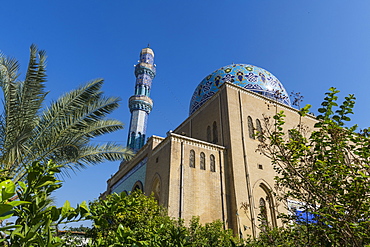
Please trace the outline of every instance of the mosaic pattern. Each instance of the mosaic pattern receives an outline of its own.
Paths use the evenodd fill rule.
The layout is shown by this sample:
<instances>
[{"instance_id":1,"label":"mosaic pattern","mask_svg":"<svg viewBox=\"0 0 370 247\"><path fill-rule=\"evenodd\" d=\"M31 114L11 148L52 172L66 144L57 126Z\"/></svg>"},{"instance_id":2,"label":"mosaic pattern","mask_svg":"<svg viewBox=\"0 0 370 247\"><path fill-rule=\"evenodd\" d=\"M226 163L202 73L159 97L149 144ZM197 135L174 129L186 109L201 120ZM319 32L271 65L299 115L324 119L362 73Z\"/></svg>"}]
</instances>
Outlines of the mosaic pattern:
<instances>
[{"instance_id":1,"label":"mosaic pattern","mask_svg":"<svg viewBox=\"0 0 370 247\"><path fill-rule=\"evenodd\" d=\"M195 90L190 103L189 116L195 111L217 92L223 83L227 81L247 89L283 103L289 106L291 105L289 96L282 84L276 77L269 72L261 68L252 65L244 64L233 64L221 68L204 78Z\"/></svg>"},{"instance_id":2,"label":"mosaic pattern","mask_svg":"<svg viewBox=\"0 0 370 247\"><path fill-rule=\"evenodd\" d=\"M131 96L129 100L129 106L131 114L131 118L127 142L128 147L136 152L141 149L145 142L146 127L148 115L152 109L153 104L151 99L149 98L152 81L156 74L156 71L154 63L154 55L153 51L149 48L143 48L140 54L140 58L139 62L135 67L135 74L136 78L135 89L135 95Z\"/></svg>"},{"instance_id":3,"label":"mosaic pattern","mask_svg":"<svg viewBox=\"0 0 370 247\"><path fill-rule=\"evenodd\" d=\"M142 181L144 187L145 185L146 170L147 158L145 158L136 165L118 181L111 187L111 193L120 193L124 191L128 191L127 192L131 191L133 186L136 182L137 181Z\"/></svg>"}]
</instances>

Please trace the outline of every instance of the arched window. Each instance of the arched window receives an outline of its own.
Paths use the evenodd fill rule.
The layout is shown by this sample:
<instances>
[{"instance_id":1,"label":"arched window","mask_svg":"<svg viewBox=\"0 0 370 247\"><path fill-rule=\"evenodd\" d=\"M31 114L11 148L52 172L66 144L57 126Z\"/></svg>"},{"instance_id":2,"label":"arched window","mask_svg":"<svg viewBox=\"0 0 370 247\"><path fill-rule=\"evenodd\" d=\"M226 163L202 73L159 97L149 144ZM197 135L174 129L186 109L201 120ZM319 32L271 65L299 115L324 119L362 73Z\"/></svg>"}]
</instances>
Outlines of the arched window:
<instances>
[{"instance_id":1,"label":"arched window","mask_svg":"<svg viewBox=\"0 0 370 247\"><path fill-rule=\"evenodd\" d=\"M140 148L141 142L142 138L141 140L142 137L141 132L138 132L137 140L135 142L135 149L139 150L138 149Z\"/></svg>"},{"instance_id":2,"label":"arched window","mask_svg":"<svg viewBox=\"0 0 370 247\"><path fill-rule=\"evenodd\" d=\"M251 139L255 139L254 132L253 122L251 117L249 115L247 119L248 120L248 124L249 136Z\"/></svg>"},{"instance_id":3,"label":"arched window","mask_svg":"<svg viewBox=\"0 0 370 247\"><path fill-rule=\"evenodd\" d=\"M205 170L206 169L205 164L205 155L202 151L200 154L200 169Z\"/></svg>"},{"instance_id":4,"label":"arched window","mask_svg":"<svg viewBox=\"0 0 370 247\"><path fill-rule=\"evenodd\" d=\"M216 143L214 144L218 143L218 133L217 124L215 120L213 123L213 143Z\"/></svg>"},{"instance_id":5,"label":"arched window","mask_svg":"<svg viewBox=\"0 0 370 247\"><path fill-rule=\"evenodd\" d=\"M260 210L260 214L259 216L260 218L262 230L263 229L265 230L268 225L268 223L267 208L266 201L262 198L260 198L259 204Z\"/></svg>"},{"instance_id":6,"label":"arched window","mask_svg":"<svg viewBox=\"0 0 370 247\"><path fill-rule=\"evenodd\" d=\"M137 190L139 190L143 192L143 185L141 181L139 179L134 185L132 189L132 193L133 192Z\"/></svg>"},{"instance_id":7,"label":"arched window","mask_svg":"<svg viewBox=\"0 0 370 247\"><path fill-rule=\"evenodd\" d=\"M155 199L160 203L161 187L161 180L158 174L156 174L154 178L152 183L152 187L151 190L153 194Z\"/></svg>"},{"instance_id":8,"label":"arched window","mask_svg":"<svg viewBox=\"0 0 370 247\"><path fill-rule=\"evenodd\" d=\"M189 161L189 166L193 168L195 168L195 152L194 150L190 150Z\"/></svg>"},{"instance_id":9,"label":"arched window","mask_svg":"<svg viewBox=\"0 0 370 247\"><path fill-rule=\"evenodd\" d=\"M264 218L261 217L261 223L262 223L267 226L269 224L271 224L272 227L276 227L277 226L275 210L273 199L271 192L271 191L265 184L261 183L260 186L262 188L266 195L265 199L263 198L260 199L260 205L261 215ZM264 208L261 207L262 203L262 199L264 204ZM263 221L264 219L265 217L265 221Z\"/></svg>"},{"instance_id":10,"label":"arched window","mask_svg":"<svg viewBox=\"0 0 370 247\"><path fill-rule=\"evenodd\" d=\"M207 141L210 142L211 142L211 128L209 125L207 128Z\"/></svg>"},{"instance_id":11,"label":"arched window","mask_svg":"<svg viewBox=\"0 0 370 247\"><path fill-rule=\"evenodd\" d=\"M143 85L141 85L141 94L140 92L141 95L145 94L145 86Z\"/></svg>"},{"instance_id":12,"label":"arched window","mask_svg":"<svg viewBox=\"0 0 370 247\"><path fill-rule=\"evenodd\" d=\"M216 171L215 166L215 156L211 154L210 159L210 170L211 172L215 172Z\"/></svg>"},{"instance_id":13,"label":"arched window","mask_svg":"<svg viewBox=\"0 0 370 247\"><path fill-rule=\"evenodd\" d=\"M149 87L147 86L145 86L145 95L149 97Z\"/></svg>"},{"instance_id":14,"label":"arched window","mask_svg":"<svg viewBox=\"0 0 370 247\"><path fill-rule=\"evenodd\" d=\"M262 128L261 123L259 119L256 119L256 126L258 134L258 140L261 141L262 141Z\"/></svg>"},{"instance_id":15,"label":"arched window","mask_svg":"<svg viewBox=\"0 0 370 247\"><path fill-rule=\"evenodd\" d=\"M130 142L129 146L130 144L130 147L134 148L135 138L135 132L131 132L130 140L129 144Z\"/></svg>"}]
</instances>

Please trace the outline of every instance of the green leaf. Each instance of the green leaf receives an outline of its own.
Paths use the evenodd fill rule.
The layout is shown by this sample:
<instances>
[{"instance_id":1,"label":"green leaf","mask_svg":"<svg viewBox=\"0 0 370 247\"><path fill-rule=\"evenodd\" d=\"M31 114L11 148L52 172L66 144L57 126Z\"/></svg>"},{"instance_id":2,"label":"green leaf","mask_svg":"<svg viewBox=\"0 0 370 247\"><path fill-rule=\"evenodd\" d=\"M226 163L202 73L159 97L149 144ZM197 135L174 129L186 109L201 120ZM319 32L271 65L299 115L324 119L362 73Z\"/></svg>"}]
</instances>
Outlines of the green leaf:
<instances>
[{"instance_id":1,"label":"green leaf","mask_svg":"<svg viewBox=\"0 0 370 247\"><path fill-rule=\"evenodd\" d=\"M4 231L15 228L21 228L21 226L19 225L8 225L10 226L0 227L0 231ZM1 244L1 240L0 242Z\"/></svg>"},{"instance_id":2,"label":"green leaf","mask_svg":"<svg viewBox=\"0 0 370 247\"><path fill-rule=\"evenodd\" d=\"M79 205L80 215L83 217L87 217L90 213L89 209L86 203L86 201L84 201Z\"/></svg>"},{"instance_id":3,"label":"green leaf","mask_svg":"<svg viewBox=\"0 0 370 247\"><path fill-rule=\"evenodd\" d=\"M6 180L0 183L1 194L0 192L0 202L5 201L12 197L15 193L15 184L10 180Z\"/></svg>"},{"instance_id":4,"label":"green leaf","mask_svg":"<svg viewBox=\"0 0 370 247\"><path fill-rule=\"evenodd\" d=\"M21 181L18 181L18 185L23 189L26 190L27 187L25 183Z\"/></svg>"},{"instance_id":5,"label":"green leaf","mask_svg":"<svg viewBox=\"0 0 370 247\"><path fill-rule=\"evenodd\" d=\"M61 213L62 217L67 218L70 213L71 209L72 211L73 209L70 205L69 201L67 200L64 204L62 208Z\"/></svg>"},{"instance_id":6,"label":"green leaf","mask_svg":"<svg viewBox=\"0 0 370 247\"><path fill-rule=\"evenodd\" d=\"M311 107L310 103L309 105L308 103L305 107L301 108L299 112L300 116L306 116L309 111Z\"/></svg>"},{"instance_id":7,"label":"green leaf","mask_svg":"<svg viewBox=\"0 0 370 247\"><path fill-rule=\"evenodd\" d=\"M318 112L323 113L325 113L327 110L324 108L320 108L319 107Z\"/></svg>"},{"instance_id":8,"label":"green leaf","mask_svg":"<svg viewBox=\"0 0 370 247\"><path fill-rule=\"evenodd\" d=\"M7 204L10 205L14 207L17 206L24 204L31 204L31 202L25 201L12 201Z\"/></svg>"},{"instance_id":9,"label":"green leaf","mask_svg":"<svg viewBox=\"0 0 370 247\"><path fill-rule=\"evenodd\" d=\"M0 215L2 215L10 211L11 209L12 211L13 206L8 204L0 204Z\"/></svg>"},{"instance_id":10,"label":"green leaf","mask_svg":"<svg viewBox=\"0 0 370 247\"><path fill-rule=\"evenodd\" d=\"M45 186L53 184L56 182L52 181L47 181L37 186L36 188L47 187Z\"/></svg>"},{"instance_id":11,"label":"green leaf","mask_svg":"<svg viewBox=\"0 0 370 247\"><path fill-rule=\"evenodd\" d=\"M50 210L51 212L51 218L53 221L57 221L59 219L61 212L59 209L54 206L52 206Z\"/></svg>"}]
</instances>

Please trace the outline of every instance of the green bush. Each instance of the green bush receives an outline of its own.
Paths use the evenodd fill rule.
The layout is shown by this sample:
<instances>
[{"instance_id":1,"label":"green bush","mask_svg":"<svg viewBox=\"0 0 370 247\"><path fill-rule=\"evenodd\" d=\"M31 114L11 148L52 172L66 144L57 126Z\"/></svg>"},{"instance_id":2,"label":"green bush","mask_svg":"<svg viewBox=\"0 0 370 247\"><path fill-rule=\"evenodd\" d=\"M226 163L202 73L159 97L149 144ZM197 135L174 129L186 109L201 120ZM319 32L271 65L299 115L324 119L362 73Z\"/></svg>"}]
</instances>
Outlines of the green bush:
<instances>
[{"instance_id":1,"label":"green bush","mask_svg":"<svg viewBox=\"0 0 370 247\"><path fill-rule=\"evenodd\" d=\"M106 199L100 199L90 203L90 213L89 219L93 220L93 228L88 232L88 236L92 238L92 246L191 246L235 246L237 240L233 238L231 231L227 231L223 229L223 224L219 221L207 224L203 226L199 223L199 218L194 217L187 228L182 220L171 219L167 214L163 207L159 206L154 197L147 197L139 191L135 191L129 195L125 193L108 195Z\"/></svg>"},{"instance_id":2,"label":"green bush","mask_svg":"<svg viewBox=\"0 0 370 247\"><path fill-rule=\"evenodd\" d=\"M14 215L15 223L10 222L0 228L0 231L3 238L0 241L1 246L25 247L30 246L64 246L64 241L57 236L58 224L78 221L83 219L89 214L89 210L85 202L82 203L75 208L71 207L68 201L61 208L51 205L50 197L51 193L61 187L61 181L57 180L55 175L60 172L61 167L51 162L44 164L38 162L34 162L27 167L26 178L27 183L19 181L15 184L10 180L6 180L0 183L2 189L0 203L0 221Z\"/></svg>"}]
</instances>

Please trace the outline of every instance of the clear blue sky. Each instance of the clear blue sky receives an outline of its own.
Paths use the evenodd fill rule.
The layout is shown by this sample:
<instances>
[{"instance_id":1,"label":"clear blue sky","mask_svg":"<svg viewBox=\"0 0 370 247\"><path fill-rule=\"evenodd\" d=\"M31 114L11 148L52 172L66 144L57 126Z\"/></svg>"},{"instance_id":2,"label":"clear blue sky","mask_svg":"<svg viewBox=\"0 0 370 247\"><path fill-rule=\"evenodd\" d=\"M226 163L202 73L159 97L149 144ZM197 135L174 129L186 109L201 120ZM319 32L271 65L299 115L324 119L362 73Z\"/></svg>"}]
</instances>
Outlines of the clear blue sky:
<instances>
[{"instance_id":1,"label":"clear blue sky","mask_svg":"<svg viewBox=\"0 0 370 247\"><path fill-rule=\"evenodd\" d=\"M128 98L133 94L135 79L133 71L141 49L149 44L156 54L157 75L153 83L151 95L155 106L149 117L148 136L155 135L164 136L167 131L173 129L187 117L190 98L198 83L207 75L220 67L233 63L247 63L262 67L273 73L283 84L288 92L301 92L305 98L303 104L310 103L316 111L327 89L333 86L342 91L341 95L355 94L357 101L353 120L363 128L369 126L368 108L370 104L369 90L370 74L370 0L313 0L309 1L289 0L241 0L237 1L215 0L192 1L162 0L141 1L113 0L49 1L45 0L25 1L1 1L1 23L0 50L9 56L16 57L21 63L23 73L27 64L29 47L33 42L48 53L48 79L49 101L87 81L96 78L105 78L104 92L108 95L122 97L122 105L112 116L129 125L130 114L127 105ZM67 199L73 204L98 197L106 189L106 181L118 168L120 162L112 162L89 168L65 179L64 187L55 195L59 206ZM127 129L99 139L101 141L116 141L126 145Z\"/></svg>"}]
</instances>

